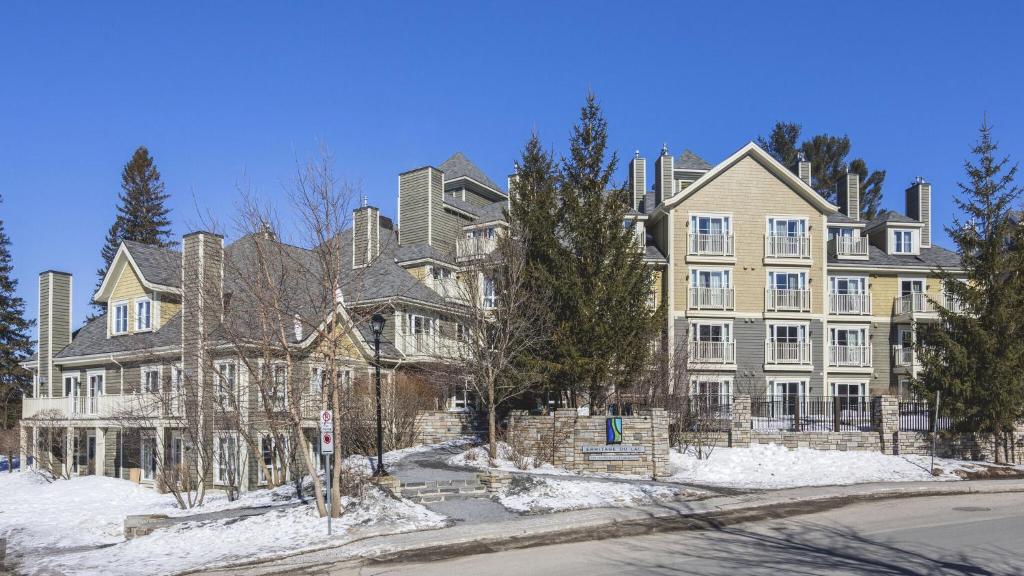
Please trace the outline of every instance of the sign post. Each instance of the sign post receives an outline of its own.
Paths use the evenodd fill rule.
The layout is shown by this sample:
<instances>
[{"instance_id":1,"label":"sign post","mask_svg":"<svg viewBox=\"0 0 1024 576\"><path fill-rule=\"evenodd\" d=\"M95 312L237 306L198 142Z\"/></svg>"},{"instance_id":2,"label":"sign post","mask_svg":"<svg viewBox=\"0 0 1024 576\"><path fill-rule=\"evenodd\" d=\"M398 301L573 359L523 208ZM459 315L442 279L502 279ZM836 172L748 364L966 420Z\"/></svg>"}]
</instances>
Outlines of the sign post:
<instances>
[{"instance_id":1,"label":"sign post","mask_svg":"<svg viewBox=\"0 0 1024 576\"><path fill-rule=\"evenodd\" d=\"M325 460L326 482L327 487L326 492L327 524L327 535L331 536L332 513L331 464L331 458L334 452L333 414L331 410L322 410L320 414L320 452Z\"/></svg>"}]
</instances>

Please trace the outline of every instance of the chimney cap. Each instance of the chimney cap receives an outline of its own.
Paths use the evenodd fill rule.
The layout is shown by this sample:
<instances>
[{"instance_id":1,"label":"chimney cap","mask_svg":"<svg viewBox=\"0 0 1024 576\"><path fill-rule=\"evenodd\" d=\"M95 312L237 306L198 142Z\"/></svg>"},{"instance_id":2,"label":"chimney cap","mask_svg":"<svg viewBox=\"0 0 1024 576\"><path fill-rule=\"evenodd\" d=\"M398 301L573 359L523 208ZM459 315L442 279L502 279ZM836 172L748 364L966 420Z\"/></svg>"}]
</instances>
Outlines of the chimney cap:
<instances>
[{"instance_id":1,"label":"chimney cap","mask_svg":"<svg viewBox=\"0 0 1024 576\"><path fill-rule=\"evenodd\" d=\"M637 149L634 154L634 158L639 159L640 157L640 151Z\"/></svg>"},{"instance_id":2,"label":"chimney cap","mask_svg":"<svg viewBox=\"0 0 1024 576\"><path fill-rule=\"evenodd\" d=\"M664 156L668 156L669 154L667 143L663 143L663 146L661 151L661 155Z\"/></svg>"},{"instance_id":3,"label":"chimney cap","mask_svg":"<svg viewBox=\"0 0 1024 576\"><path fill-rule=\"evenodd\" d=\"M798 151L797 153L797 157L799 162L806 162L808 161L806 155L803 151Z\"/></svg>"},{"instance_id":4,"label":"chimney cap","mask_svg":"<svg viewBox=\"0 0 1024 576\"><path fill-rule=\"evenodd\" d=\"M54 269L48 269L40 272L40 276L47 274L55 274L67 276L72 276L71 272L62 271Z\"/></svg>"},{"instance_id":5,"label":"chimney cap","mask_svg":"<svg viewBox=\"0 0 1024 576\"><path fill-rule=\"evenodd\" d=\"M922 176L917 176L912 183L912 185L926 184L927 183L926 179Z\"/></svg>"},{"instance_id":6,"label":"chimney cap","mask_svg":"<svg viewBox=\"0 0 1024 576\"><path fill-rule=\"evenodd\" d=\"M197 235L207 235L223 239L224 235L204 230L195 230L197 231L190 232L183 235L183 238L185 238Z\"/></svg>"}]
</instances>

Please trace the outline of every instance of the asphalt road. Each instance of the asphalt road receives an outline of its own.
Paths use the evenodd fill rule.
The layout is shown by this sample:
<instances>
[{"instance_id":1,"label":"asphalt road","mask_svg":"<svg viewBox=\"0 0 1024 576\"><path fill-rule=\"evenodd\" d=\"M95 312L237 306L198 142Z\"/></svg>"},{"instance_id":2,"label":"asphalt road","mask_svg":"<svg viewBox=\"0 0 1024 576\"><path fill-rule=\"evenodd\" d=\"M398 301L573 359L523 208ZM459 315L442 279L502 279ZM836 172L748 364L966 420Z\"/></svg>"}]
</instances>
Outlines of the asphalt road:
<instances>
[{"instance_id":1,"label":"asphalt road","mask_svg":"<svg viewBox=\"0 0 1024 576\"><path fill-rule=\"evenodd\" d=\"M825 512L779 520L746 523L715 530L696 532L678 532L546 546L469 556L428 563L383 564L337 569L329 574L446 576L465 575L581 575L592 576L634 574L672 575L687 574L739 576L769 574L828 575L1003 575L1024 574L1024 493L943 497L911 498L856 504Z\"/></svg>"}]
</instances>

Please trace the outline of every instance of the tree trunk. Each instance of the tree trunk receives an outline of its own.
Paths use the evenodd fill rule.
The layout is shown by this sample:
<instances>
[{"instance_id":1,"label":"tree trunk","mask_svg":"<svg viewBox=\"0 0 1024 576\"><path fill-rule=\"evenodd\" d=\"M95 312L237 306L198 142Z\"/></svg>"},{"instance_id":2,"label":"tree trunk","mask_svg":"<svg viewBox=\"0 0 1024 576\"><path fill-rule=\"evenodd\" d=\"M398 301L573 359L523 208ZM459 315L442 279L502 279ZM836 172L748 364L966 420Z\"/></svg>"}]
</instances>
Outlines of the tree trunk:
<instances>
[{"instance_id":1,"label":"tree trunk","mask_svg":"<svg viewBox=\"0 0 1024 576\"><path fill-rule=\"evenodd\" d=\"M490 463L493 467L497 458L496 420L495 392L493 378L488 383L488 427L489 455Z\"/></svg>"},{"instance_id":2,"label":"tree trunk","mask_svg":"<svg viewBox=\"0 0 1024 576\"><path fill-rule=\"evenodd\" d=\"M332 422L334 435L335 451L332 457L333 462L332 466L330 482L331 497L331 516L336 518L340 517L341 505L340 506L341 493L340 489L342 456L341 450L337 449L338 444L339 418L335 416ZM332 392L334 412L339 414L341 405L340 390L340 383L335 381Z\"/></svg>"}]
</instances>

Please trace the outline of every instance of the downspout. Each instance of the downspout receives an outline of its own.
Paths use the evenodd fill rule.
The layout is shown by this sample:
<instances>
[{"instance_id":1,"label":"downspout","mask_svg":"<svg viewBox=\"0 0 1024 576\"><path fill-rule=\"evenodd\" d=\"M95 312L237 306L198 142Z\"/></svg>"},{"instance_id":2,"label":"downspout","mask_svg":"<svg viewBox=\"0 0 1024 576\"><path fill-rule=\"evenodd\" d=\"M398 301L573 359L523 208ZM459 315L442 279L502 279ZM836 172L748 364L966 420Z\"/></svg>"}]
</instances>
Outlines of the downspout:
<instances>
[{"instance_id":1,"label":"downspout","mask_svg":"<svg viewBox=\"0 0 1024 576\"><path fill-rule=\"evenodd\" d=\"M119 426L118 437L118 478L122 478L124 469L123 464L124 449L123 448L123 431ZM124 392L124 366L116 360L112 354L110 356L110 361L117 365L119 370L119 384L122 396ZM106 445L104 441L104 446ZM105 458L105 453L103 457Z\"/></svg>"}]
</instances>

